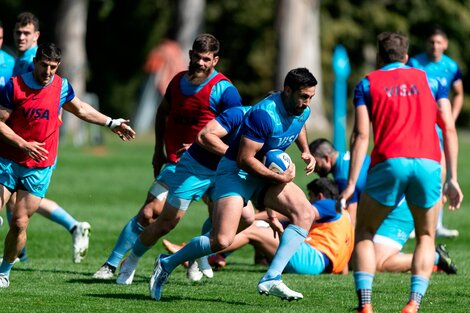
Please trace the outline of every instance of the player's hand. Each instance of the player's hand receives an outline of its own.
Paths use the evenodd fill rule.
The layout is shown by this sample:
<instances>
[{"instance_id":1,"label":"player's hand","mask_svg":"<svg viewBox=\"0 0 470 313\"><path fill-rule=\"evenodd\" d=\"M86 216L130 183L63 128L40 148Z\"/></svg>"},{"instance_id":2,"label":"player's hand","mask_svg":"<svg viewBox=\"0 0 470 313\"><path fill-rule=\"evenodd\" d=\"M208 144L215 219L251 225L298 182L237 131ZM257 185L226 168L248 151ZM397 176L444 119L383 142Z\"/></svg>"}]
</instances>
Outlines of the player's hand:
<instances>
[{"instance_id":1,"label":"player's hand","mask_svg":"<svg viewBox=\"0 0 470 313\"><path fill-rule=\"evenodd\" d=\"M281 183L288 183L294 180L295 176L295 164L293 163L291 163L287 169L281 174L278 174L281 179Z\"/></svg>"},{"instance_id":2,"label":"player's hand","mask_svg":"<svg viewBox=\"0 0 470 313\"><path fill-rule=\"evenodd\" d=\"M449 207L448 206L449 210L456 210L460 208L461 203L463 199L463 194L457 181L453 180L448 180L450 181L447 181L444 187L444 194L447 198Z\"/></svg>"},{"instance_id":3,"label":"player's hand","mask_svg":"<svg viewBox=\"0 0 470 313\"><path fill-rule=\"evenodd\" d=\"M153 158L152 162L154 174L154 176L156 179L159 175L163 166L168 162L167 158L162 153L161 155L156 153L155 152Z\"/></svg>"},{"instance_id":4,"label":"player's hand","mask_svg":"<svg viewBox=\"0 0 470 313\"><path fill-rule=\"evenodd\" d=\"M304 152L301 154L301 158L307 165L305 168L306 175L309 175L313 173L315 168L316 162L315 158L313 156L310 152Z\"/></svg>"},{"instance_id":5,"label":"player's hand","mask_svg":"<svg viewBox=\"0 0 470 313\"><path fill-rule=\"evenodd\" d=\"M278 235L278 238L280 238L284 230L284 229L277 217L270 217L268 220L268 222L273 231L273 235L275 239Z\"/></svg>"},{"instance_id":6,"label":"player's hand","mask_svg":"<svg viewBox=\"0 0 470 313\"><path fill-rule=\"evenodd\" d=\"M350 199L352 196L355 190L355 186L348 185L340 194L337 199L336 208L338 212L340 212L347 207L347 204Z\"/></svg>"},{"instance_id":7,"label":"player's hand","mask_svg":"<svg viewBox=\"0 0 470 313\"><path fill-rule=\"evenodd\" d=\"M109 125L109 127L114 133L118 134L120 138L124 141L128 141L134 139L136 135L135 131L128 125L129 121L121 118L117 119L112 119L111 121L111 125Z\"/></svg>"},{"instance_id":8,"label":"player's hand","mask_svg":"<svg viewBox=\"0 0 470 313\"><path fill-rule=\"evenodd\" d=\"M180 158L184 152L186 152L192 144L190 143L183 143L183 144L182 148L178 149L176 152L177 157Z\"/></svg>"},{"instance_id":9,"label":"player's hand","mask_svg":"<svg viewBox=\"0 0 470 313\"><path fill-rule=\"evenodd\" d=\"M35 161L38 162L44 161L48 159L48 151L42 147L46 144L34 141L32 142L27 142L23 145L25 146L20 147L27 155Z\"/></svg>"}]
</instances>

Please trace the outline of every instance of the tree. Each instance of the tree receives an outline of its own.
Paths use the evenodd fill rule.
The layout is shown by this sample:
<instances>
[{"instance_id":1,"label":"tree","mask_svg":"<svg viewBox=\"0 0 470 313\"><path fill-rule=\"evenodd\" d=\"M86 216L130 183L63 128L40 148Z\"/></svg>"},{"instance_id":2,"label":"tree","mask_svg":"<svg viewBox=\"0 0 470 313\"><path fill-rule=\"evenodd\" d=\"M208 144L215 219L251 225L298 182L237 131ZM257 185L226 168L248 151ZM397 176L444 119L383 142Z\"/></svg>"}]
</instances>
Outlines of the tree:
<instances>
[{"instance_id":1,"label":"tree","mask_svg":"<svg viewBox=\"0 0 470 313\"><path fill-rule=\"evenodd\" d=\"M61 74L68 79L73 87L75 92L80 98L84 98L86 89L86 75L87 57L85 43L88 6L88 0L62 0L59 6L58 15L59 18L56 25L56 33L58 45L62 50L62 58L60 70ZM73 138L74 144L81 145L87 141L83 123L78 119L71 116L71 114L64 114L64 127L66 133L74 134Z\"/></svg>"},{"instance_id":2,"label":"tree","mask_svg":"<svg viewBox=\"0 0 470 313\"><path fill-rule=\"evenodd\" d=\"M329 123L324 114L322 96L322 82L320 38L320 0L300 0L296 1L284 0L280 0L277 8L278 16L277 20L278 48L276 84L276 88L282 88L284 77L290 69L298 67L305 67L312 71L319 83L316 89L316 95L311 102L312 116L307 123L309 129L326 131L329 127Z\"/></svg>"}]
</instances>

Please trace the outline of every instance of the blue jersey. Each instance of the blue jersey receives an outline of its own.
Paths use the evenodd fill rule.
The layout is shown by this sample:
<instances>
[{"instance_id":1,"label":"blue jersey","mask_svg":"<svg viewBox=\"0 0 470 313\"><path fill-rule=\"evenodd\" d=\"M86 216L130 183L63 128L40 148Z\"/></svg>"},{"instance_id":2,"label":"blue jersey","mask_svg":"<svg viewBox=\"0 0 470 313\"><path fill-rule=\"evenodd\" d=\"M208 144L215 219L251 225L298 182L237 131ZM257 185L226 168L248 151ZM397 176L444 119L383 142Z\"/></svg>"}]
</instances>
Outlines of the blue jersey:
<instances>
[{"instance_id":1,"label":"blue jersey","mask_svg":"<svg viewBox=\"0 0 470 313\"><path fill-rule=\"evenodd\" d=\"M253 107L249 106L239 106L237 107L232 107L226 110L221 114L214 119L227 131L227 135L222 138L222 141L228 145L236 138L240 129L245 114ZM195 143L188 149L188 153L196 160L203 165L211 169L215 170L221 158L221 156L215 154L208 151L199 145Z\"/></svg>"},{"instance_id":2,"label":"blue jersey","mask_svg":"<svg viewBox=\"0 0 470 313\"><path fill-rule=\"evenodd\" d=\"M0 105L12 110L15 109L15 105L13 97L13 83L11 79L4 88L4 92L0 93ZM72 100L75 96L74 91L67 79L62 78L62 85L59 105L61 108L63 104ZM33 89L39 90L45 87L37 83L33 76L32 71L27 73L21 76L27 86ZM51 80L49 84L53 81Z\"/></svg>"},{"instance_id":3,"label":"blue jersey","mask_svg":"<svg viewBox=\"0 0 470 313\"><path fill-rule=\"evenodd\" d=\"M280 91L267 97L257 104L249 111L244 120L239 133L237 137L229 147L226 153L226 157L234 162L237 158L239 147L240 137L244 136L249 139L259 143L264 143L257 156L260 160L268 150L276 149L285 150L296 140L306 121L310 114L310 109L308 106L300 116L290 115L286 110L283 103Z\"/></svg>"},{"instance_id":4,"label":"blue jersey","mask_svg":"<svg viewBox=\"0 0 470 313\"><path fill-rule=\"evenodd\" d=\"M312 203L312 204L317 210L319 214L319 219L316 220L315 223L326 223L334 221L339 219L342 215L342 214L337 212L336 209L336 200L330 199L321 199L323 200L318 200Z\"/></svg>"},{"instance_id":5,"label":"blue jersey","mask_svg":"<svg viewBox=\"0 0 470 313\"><path fill-rule=\"evenodd\" d=\"M345 152L339 152L335 165L332 169L332 174L337 185L340 193L346 188L348 179L349 172L350 158L350 152L349 151ZM368 169L370 164L370 156L366 155L359 174L354 192L350 200L350 203L357 203L364 187L366 182L367 174Z\"/></svg>"},{"instance_id":6,"label":"blue jersey","mask_svg":"<svg viewBox=\"0 0 470 313\"><path fill-rule=\"evenodd\" d=\"M27 50L22 54L15 60L15 65L13 71L13 76L17 76L25 73L33 71L34 67L34 65L33 60L36 54L38 47L37 45L36 45Z\"/></svg>"},{"instance_id":7,"label":"blue jersey","mask_svg":"<svg viewBox=\"0 0 470 313\"><path fill-rule=\"evenodd\" d=\"M428 76L433 93L435 93L438 87L439 82L444 88L450 89L454 83L462 78L462 74L460 69L457 63L452 59L446 55L442 55L442 57L439 61L435 62L431 61L428 57L426 53L423 52L409 59L408 64L412 67L421 69L425 71Z\"/></svg>"},{"instance_id":8,"label":"blue jersey","mask_svg":"<svg viewBox=\"0 0 470 313\"><path fill-rule=\"evenodd\" d=\"M209 101L211 109L219 114L229 107L242 106L241 97L238 91L230 81L225 80L221 80L212 88ZM188 75L183 75L181 79L180 84L181 92L186 96L190 96L195 94L205 86L214 76L218 74L218 70L214 70L213 72L202 84L198 85L192 84L188 79Z\"/></svg>"},{"instance_id":9,"label":"blue jersey","mask_svg":"<svg viewBox=\"0 0 470 313\"><path fill-rule=\"evenodd\" d=\"M0 49L0 92L12 76L14 67L15 61L14 57L13 57L4 51Z\"/></svg>"},{"instance_id":10,"label":"blue jersey","mask_svg":"<svg viewBox=\"0 0 470 313\"><path fill-rule=\"evenodd\" d=\"M371 104L370 85L369 79L366 77L361 80L356 86L354 92L353 102L355 107L362 105L366 105L369 109ZM431 81L428 75L428 83L431 89L433 95L436 101L437 101L443 98L448 98L449 88L443 86L440 82L436 81ZM410 67L402 63L398 62L388 64L381 69L384 70L389 70L397 68L408 68ZM433 90L432 84L436 85Z\"/></svg>"}]
</instances>

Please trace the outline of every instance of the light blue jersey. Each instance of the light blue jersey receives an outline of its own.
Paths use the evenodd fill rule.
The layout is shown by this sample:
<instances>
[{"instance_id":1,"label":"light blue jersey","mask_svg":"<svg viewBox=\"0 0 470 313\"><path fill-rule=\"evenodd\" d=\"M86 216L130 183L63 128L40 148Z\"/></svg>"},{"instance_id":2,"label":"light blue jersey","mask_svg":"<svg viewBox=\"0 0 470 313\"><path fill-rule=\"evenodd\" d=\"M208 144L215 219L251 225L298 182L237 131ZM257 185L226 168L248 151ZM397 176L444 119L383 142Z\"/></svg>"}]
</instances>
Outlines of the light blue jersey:
<instances>
[{"instance_id":1,"label":"light blue jersey","mask_svg":"<svg viewBox=\"0 0 470 313\"><path fill-rule=\"evenodd\" d=\"M32 72L34 68L34 65L33 60L36 54L38 47L37 45L36 45L27 50L22 54L15 60L15 65L13 71L13 76L17 76L28 72Z\"/></svg>"},{"instance_id":2,"label":"light blue jersey","mask_svg":"<svg viewBox=\"0 0 470 313\"><path fill-rule=\"evenodd\" d=\"M310 109L308 106L300 116L290 115L286 110L282 101L280 91L267 97L253 107L245 119L238 137L244 136L249 139L264 144L258 154L259 159L268 151L274 149L286 150L297 138L310 114ZM226 152L226 157L231 160L236 160L238 154L239 144L239 140L237 137Z\"/></svg>"},{"instance_id":3,"label":"light blue jersey","mask_svg":"<svg viewBox=\"0 0 470 313\"><path fill-rule=\"evenodd\" d=\"M349 174L350 154L349 150L346 152L339 152L335 165L332 169L332 174L340 192L341 192L346 188ZM355 190L350 200L350 203L357 203L361 194L365 184L370 163L370 156L366 155L357 181Z\"/></svg>"},{"instance_id":4,"label":"light blue jersey","mask_svg":"<svg viewBox=\"0 0 470 313\"><path fill-rule=\"evenodd\" d=\"M0 92L12 76L14 67L15 61L14 57L2 50L0 50Z\"/></svg>"},{"instance_id":5,"label":"light blue jersey","mask_svg":"<svg viewBox=\"0 0 470 313\"><path fill-rule=\"evenodd\" d=\"M241 196L246 204L251 199L256 203L262 201L259 197L262 196L263 192L271 182L267 181L260 177L249 174L237 166L236 159L238 154L240 138L244 136L249 139L264 144L256 156L261 160L262 156L268 151L274 149L278 149L285 150L296 140L310 114L310 108L306 108L300 116L290 115L286 110L283 103L280 92L267 97L252 108L248 113L244 120L237 138L231 143L225 155L220 162L218 166L214 193L214 200L225 197L232 196Z\"/></svg>"},{"instance_id":6,"label":"light blue jersey","mask_svg":"<svg viewBox=\"0 0 470 313\"><path fill-rule=\"evenodd\" d=\"M442 55L442 58L438 61L435 62L430 60L425 52L423 52L409 59L408 64L412 67L421 69L425 71L428 76L428 78L434 95L436 91L439 83L445 88L450 90L452 86L456 81L461 80L462 76L461 70L456 62L452 59L446 55Z\"/></svg>"},{"instance_id":7,"label":"light blue jersey","mask_svg":"<svg viewBox=\"0 0 470 313\"><path fill-rule=\"evenodd\" d=\"M169 193L168 191L167 201L170 205L181 210L187 210L193 200L198 200L206 193L210 190L214 183L217 165L221 157L206 150L195 142L182 157L176 166L174 174L168 179ZM230 144L233 139L236 138L245 115L252 107L233 107L226 110L215 119L228 132L222 139L226 144Z\"/></svg>"}]
</instances>

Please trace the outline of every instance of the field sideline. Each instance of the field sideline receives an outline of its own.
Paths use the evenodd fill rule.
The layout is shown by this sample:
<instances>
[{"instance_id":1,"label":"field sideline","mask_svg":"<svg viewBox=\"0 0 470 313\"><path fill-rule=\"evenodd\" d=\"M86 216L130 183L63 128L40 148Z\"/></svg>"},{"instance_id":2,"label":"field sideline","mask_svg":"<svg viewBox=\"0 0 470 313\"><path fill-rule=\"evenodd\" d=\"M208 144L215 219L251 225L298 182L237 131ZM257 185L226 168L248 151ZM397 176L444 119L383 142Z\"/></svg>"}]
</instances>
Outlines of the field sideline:
<instances>
[{"instance_id":1,"label":"field sideline","mask_svg":"<svg viewBox=\"0 0 470 313\"><path fill-rule=\"evenodd\" d=\"M354 312L357 303L351 274L344 276L323 275L310 277L290 274L283 277L288 286L303 293L305 298L297 302L287 302L271 297L261 297L256 290L256 283L265 271L265 267L253 265L253 250L249 246L232 254L228 260L228 265L211 280L204 280L199 283L191 283L186 279L184 270L180 266L172 275L164 291L162 301L157 303L148 297L148 278L151 274L154 256L164 251L160 241L142 260L132 286L118 286L112 281L93 280L92 275L105 261L125 223L133 216L144 202L147 190L152 180L151 158L153 153L153 138L149 137L123 144L113 137L105 136L106 146L95 148L76 148L66 145L60 146L59 161L47 196L60 204L77 219L87 221L93 226L89 254L83 263L73 265L71 255L71 236L61 227L36 214L32 219L28 233L28 248L29 262L15 265L10 275L11 283L10 288L0 290L0 312L223 312ZM458 275L450 276L439 273L433 276L428 292L422 304L420 312L469 312L470 305L470 194L470 133L460 133L459 181L466 197L460 211L445 213L445 225L460 230L460 238L437 241L446 244L458 267ZM376 312L398 312L407 301L410 276L406 274L378 274L374 282L373 304ZM189 209L189 213L167 238L176 242L187 241L200 232L200 226L207 216L207 209L198 202ZM296 182L303 187L313 178L302 175L303 163L298 163ZM0 248L3 252L3 242L8 228L5 224L0 230ZM298 161L298 153L291 149L288 153ZM404 249L409 252L415 241L411 241ZM6 220L3 209L1 216Z\"/></svg>"}]
</instances>

